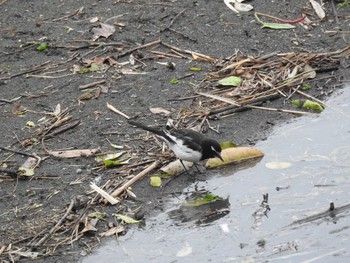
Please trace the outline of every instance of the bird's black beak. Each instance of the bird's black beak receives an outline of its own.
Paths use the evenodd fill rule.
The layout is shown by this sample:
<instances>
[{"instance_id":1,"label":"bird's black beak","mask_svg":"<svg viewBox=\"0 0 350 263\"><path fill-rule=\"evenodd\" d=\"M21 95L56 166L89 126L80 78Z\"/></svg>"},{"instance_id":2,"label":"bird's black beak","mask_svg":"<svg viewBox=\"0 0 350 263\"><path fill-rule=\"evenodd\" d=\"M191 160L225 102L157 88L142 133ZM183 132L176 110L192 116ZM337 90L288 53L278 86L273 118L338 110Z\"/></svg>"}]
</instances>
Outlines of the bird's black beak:
<instances>
[{"instance_id":1,"label":"bird's black beak","mask_svg":"<svg viewBox=\"0 0 350 263\"><path fill-rule=\"evenodd\" d=\"M221 155L220 153L215 151L215 155L214 153L215 157L219 158L223 163L224 161L224 160Z\"/></svg>"}]
</instances>

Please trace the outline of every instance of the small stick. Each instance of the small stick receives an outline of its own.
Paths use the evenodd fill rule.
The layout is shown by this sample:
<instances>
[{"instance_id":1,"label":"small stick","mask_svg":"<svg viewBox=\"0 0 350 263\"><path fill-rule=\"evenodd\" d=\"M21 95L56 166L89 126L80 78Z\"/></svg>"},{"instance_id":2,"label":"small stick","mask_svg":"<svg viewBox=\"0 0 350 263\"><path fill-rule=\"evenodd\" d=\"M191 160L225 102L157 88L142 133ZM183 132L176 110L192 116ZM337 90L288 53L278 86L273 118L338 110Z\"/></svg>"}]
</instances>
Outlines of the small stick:
<instances>
[{"instance_id":1,"label":"small stick","mask_svg":"<svg viewBox=\"0 0 350 263\"><path fill-rule=\"evenodd\" d=\"M6 248L6 247L4 244L0 249L0 257L1 255ZM1 2L0 4L1 6Z\"/></svg>"},{"instance_id":2,"label":"small stick","mask_svg":"<svg viewBox=\"0 0 350 263\"><path fill-rule=\"evenodd\" d=\"M170 49L173 50L184 53L192 55L193 58L197 57L203 59L201 60L213 62L217 60L217 59L203 54L188 50L184 50L171 45L163 42L161 42L161 44Z\"/></svg>"},{"instance_id":3,"label":"small stick","mask_svg":"<svg viewBox=\"0 0 350 263\"><path fill-rule=\"evenodd\" d=\"M49 63L51 62L49 61L47 61L37 66L33 67L30 69L25 70L21 72L13 74L13 75L6 77L0 78L0 80L6 80L16 77L24 75L29 73L36 72L36 71L45 69L45 67L43 67Z\"/></svg>"},{"instance_id":4,"label":"small stick","mask_svg":"<svg viewBox=\"0 0 350 263\"><path fill-rule=\"evenodd\" d=\"M161 43L161 40L157 40L152 42L133 48L129 49L124 52L117 55L116 58L119 58L129 54L137 50L145 48L156 45Z\"/></svg>"},{"instance_id":5,"label":"small stick","mask_svg":"<svg viewBox=\"0 0 350 263\"><path fill-rule=\"evenodd\" d=\"M171 54L166 53L158 51L151 51L150 53L160 56L165 57L175 58L179 58L180 59L184 57L182 56Z\"/></svg>"},{"instance_id":6,"label":"small stick","mask_svg":"<svg viewBox=\"0 0 350 263\"><path fill-rule=\"evenodd\" d=\"M60 127L61 128L58 128L51 133L44 135L44 138L47 139L52 138L52 137L64 132L70 129L75 127L80 124L80 120L74 120L76 121L71 121L71 122L65 125Z\"/></svg>"},{"instance_id":7,"label":"small stick","mask_svg":"<svg viewBox=\"0 0 350 263\"><path fill-rule=\"evenodd\" d=\"M0 168L0 173L5 173L12 177L14 177L18 175L17 171L12 170L4 168Z\"/></svg>"},{"instance_id":8,"label":"small stick","mask_svg":"<svg viewBox=\"0 0 350 263\"><path fill-rule=\"evenodd\" d=\"M318 99L312 96L301 91L297 89L293 88L294 92L296 92L306 97L307 98L311 99L321 104L322 105L326 106L325 103Z\"/></svg>"},{"instance_id":9,"label":"small stick","mask_svg":"<svg viewBox=\"0 0 350 263\"><path fill-rule=\"evenodd\" d=\"M11 100L1 99L0 97L0 102L11 103L13 102Z\"/></svg>"},{"instance_id":10,"label":"small stick","mask_svg":"<svg viewBox=\"0 0 350 263\"><path fill-rule=\"evenodd\" d=\"M98 85L106 83L106 80L100 80L102 81L98 81L83 85L80 85L79 88L81 90L87 89L95 86Z\"/></svg>"},{"instance_id":11,"label":"small stick","mask_svg":"<svg viewBox=\"0 0 350 263\"><path fill-rule=\"evenodd\" d=\"M96 185L97 184L91 183L90 186L91 188L107 200L110 204L114 205L118 203L119 203L119 201L113 197L101 188Z\"/></svg>"},{"instance_id":12,"label":"small stick","mask_svg":"<svg viewBox=\"0 0 350 263\"><path fill-rule=\"evenodd\" d=\"M63 123L68 121L72 119L72 116L70 115L68 115L66 116L61 119L59 119L52 124L48 129L48 132L54 128L61 126Z\"/></svg>"},{"instance_id":13,"label":"small stick","mask_svg":"<svg viewBox=\"0 0 350 263\"><path fill-rule=\"evenodd\" d=\"M250 105L245 105L244 107L254 109L259 109L263 110L274 111L290 113L294 114L305 115L309 114L311 113L289 110L277 109L273 108L261 107ZM242 107L242 106L235 101L234 101L230 99L226 98L211 94L198 92L197 94L207 97L211 98L228 103L234 105L239 106L237 107Z\"/></svg>"},{"instance_id":14,"label":"small stick","mask_svg":"<svg viewBox=\"0 0 350 263\"><path fill-rule=\"evenodd\" d=\"M154 160L147 160L149 161L139 162L141 163L137 163L130 165L124 167L127 169L128 169L136 167L143 165L148 164L152 162L154 162Z\"/></svg>"},{"instance_id":15,"label":"small stick","mask_svg":"<svg viewBox=\"0 0 350 263\"><path fill-rule=\"evenodd\" d=\"M26 77L38 78L47 79L55 79L62 78L74 75L76 75L76 73L70 73L68 74L56 76L40 75L34 75L36 74L29 75L29 73Z\"/></svg>"},{"instance_id":16,"label":"small stick","mask_svg":"<svg viewBox=\"0 0 350 263\"><path fill-rule=\"evenodd\" d=\"M114 112L122 116L127 119L129 119L131 118L122 112L118 110L113 106L108 103L107 104L108 109L109 109Z\"/></svg>"},{"instance_id":17,"label":"small stick","mask_svg":"<svg viewBox=\"0 0 350 263\"><path fill-rule=\"evenodd\" d=\"M63 222L71 211L75 203L74 197L71 201L71 202L65 213L62 217L50 231L40 240L34 245L36 247L41 245L47 238L53 234L60 225L62 225Z\"/></svg>"},{"instance_id":18,"label":"small stick","mask_svg":"<svg viewBox=\"0 0 350 263\"><path fill-rule=\"evenodd\" d=\"M171 53L172 52L181 57L185 59L189 59L191 58L187 57L184 55L180 53L175 50L171 49Z\"/></svg>"},{"instance_id":19,"label":"small stick","mask_svg":"<svg viewBox=\"0 0 350 263\"><path fill-rule=\"evenodd\" d=\"M222 97L212 94L206 93L198 92L196 93L202 96L211 98L217 100L225 102L229 104L234 105L240 107L241 105L235 101L231 99Z\"/></svg>"},{"instance_id":20,"label":"small stick","mask_svg":"<svg viewBox=\"0 0 350 263\"><path fill-rule=\"evenodd\" d=\"M231 115L237 112L242 112L248 110L248 109L245 105L247 104L242 104L242 107L240 107L233 105L228 106L220 109L220 108L209 112L208 117L209 119L213 119L217 117L220 118L225 117L223 116ZM259 106L263 104L265 102L263 101L260 101L256 102L252 102L247 105Z\"/></svg>"},{"instance_id":21,"label":"small stick","mask_svg":"<svg viewBox=\"0 0 350 263\"><path fill-rule=\"evenodd\" d=\"M23 152L18 151L4 147L0 146L0 149L11 152L25 156L30 157L32 157L38 159L38 156L31 154L30 154Z\"/></svg>"},{"instance_id":22,"label":"small stick","mask_svg":"<svg viewBox=\"0 0 350 263\"><path fill-rule=\"evenodd\" d=\"M185 9L184 9L178 13L171 21L168 27L169 28L173 25L174 21L183 13L187 10Z\"/></svg>"},{"instance_id":23,"label":"small stick","mask_svg":"<svg viewBox=\"0 0 350 263\"><path fill-rule=\"evenodd\" d=\"M160 161L155 161L145 169L134 177L125 183L120 187L114 191L111 195L111 196L116 197L120 195L123 192L129 187L133 184L139 180L140 180L148 173L156 168L160 165Z\"/></svg>"},{"instance_id":24,"label":"small stick","mask_svg":"<svg viewBox=\"0 0 350 263\"><path fill-rule=\"evenodd\" d=\"M169 101L181 101L194 99L200 97L200 95L194 95L192 96L185 97L170 99L167 100Z\"/></svg>"},{"instance_id":25,"label":"small stick","mask_svg":"<svg viewBox=\"0 0 350 263\"><path fill-rule=\"evenodd\" d=\"M305 112L290 110L288 110L272 108L256 106L250 105L249 105L245 106L245 107L253 109L258 109L262 110L273 111L289 113L300 115L310 115L313 113Z\"/></svg>"},{"instance_id":26,"label":"small stick","mask_svg":"<svg viewBox=\"0 0 350 263\"><path fill-rule=\"evenodd\" d=\"M336 24L339 24L339 20L337 12L335 5L334 0L329 1L331 2L332 9Z\"/></svg>"},{"instance_id":27,"label":"small stick","mask_svg":"<svg viewBox=\"0 0 350 263\"><path fill-rule=\"evenodd\" d=\"M82 7L78 8L78 9L74 11L70 14L54 19L53 18L50 22L49 20L49 24L51 22L57 22L71 17L79 14L83 12L84 8L85 7ZM44 22L46 22L45 20Z\"/></svg>"}]
</instances>

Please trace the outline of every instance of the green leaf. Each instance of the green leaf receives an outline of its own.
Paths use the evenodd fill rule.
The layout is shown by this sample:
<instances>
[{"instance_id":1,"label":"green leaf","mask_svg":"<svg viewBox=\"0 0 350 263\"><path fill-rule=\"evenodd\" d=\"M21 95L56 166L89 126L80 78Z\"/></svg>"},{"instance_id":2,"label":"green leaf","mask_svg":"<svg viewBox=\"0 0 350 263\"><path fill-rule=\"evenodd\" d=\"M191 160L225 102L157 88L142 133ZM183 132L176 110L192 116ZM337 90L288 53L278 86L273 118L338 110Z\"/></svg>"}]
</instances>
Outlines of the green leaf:
<instances>
[{"instance_id":1,"label":"green leaf","mask_svg":"<svg viewBox=\"0 0 350 263\"><path fill-rule=\"evenodd\" d=\"M33 176L34 174L34 168L30 168L21 166L22 167L20 167L17 169L22 172L20 173L25 176Z\"/></svg>"},{"instance_id":2,"label":"green leaf","mask_svg":"<svg viewBox=\"0 0 350 263\"><path fill-rule=\"evenodd\" d=\"M42 42L37 48L38 51L45 51L48 47L48 42Z\"/></svg>"},{"instance_id":3,"label":"green leaf","mask_svg":"<svg viewBox=\"0 0 350 263\"><path fill-rule=\"evenodd\" d=\"M302 90L310 90L311 88L311 86L307 84L305 84L302 86Z\"/></svg>"},{"instance_id":4,"label":"green leaf","mask_svg":"<svg viewBox=\"0 0 350 263\"><path fill-rule=\"evenodd\" d=\"M339 7L350 7L350 2L349 4L348 0L344 0L343 3L340 3L336 5Z\"/></svg>"},{"instance_id":5,"label":"green leaf","mask_svg":"<svg viewBox=\"0 0 350 263\"><path fill-rule=\"evenodd\" d=\"M128 163L130 159L123 161L116 161L116 159L117 159L125 153L125 151L121 151L123 152L113 153L109 153L97 156L95 159L98 162L102 162L106 168L108 168L122 165Z\"/></svg>"},{"instance_id":6,"label":"green leaf","mask_svg":"<svg viewBox=\"0 0 350 263\"><path fill-rule=\"evenodd\" d=\"M26 124L27 127L31 127L31 128L36 126L34 122L32 121L28 121Z\"/></svg>"},{"instance_id":7,"label":"green leaf","mask_svg":"<svg viewBox=\"0 0 350 263\"><path fill-rule=\"evenodd\" d=\"M102 161L106 168L109 168L119 166L126 164L128 164L130 159L130 158L124 161L118 161L108 160L104 160Z\"/></svg>"},{"instance_id":8,"label":"green leaf","mask_svg":"<svg viewBox=\"0 0 350 263\"><path fill-rule=\"evenodd\" d=\"M179 82L179 81L175 76L173 79L172 78L170 82L172 85L180 83Z\"/></svg>"},{"instance_id":9,"label":"green leaf","mask_svg":"<svg viewBox=\"0 0 350 263\"><path fill-rule=\"evenodd\" d=\"M92 72L99 71L100 70L100 66L98 64L94 63L92 63L90 67L90 71Z\"/></svg>"},{"instance_id":10,"label":"green leaf","mask_svg":"<svg viewBox=\"0 0 350 263\"><path fill-rule=\"evenodd\" d=\"M228 77L227 77L218 81L218 84L224 86L239 86L242 80L240 77L232 76Z\"/></svg>"},{"instance_id":11,"label":"green leaf","mask_svg":"<svg viewBox=\"0 0 350 263\"><path fill-rule=\"evenodd\" d=\"M65 29L66 33L69 33L74 30L74 29L68 26L64 26L64 31Z\"/></svg>"},{"instance_id":12,"label":"green leaf","mask_svg":"<svg viewBox=\"0 0 350 263\"><path fill-rule=\"evenodd\" d=\"M308 110L312 110L316 112L322 112L324 109L324 107L318 103L310 100L292 100L291 103L296 106L300 108L303 108Z\"/></svg>"},{"instance_id":13,"label":"green leaf","mask_svg":"<svg viewBox=\"0 0 350 263\"><path fill-rule=\"evenodd\" d=\"M231 141L224 141L226 142L221 142L220 145L222 150L225 149L230 148L237 147L237 145Z\"/></svg>"},{"instance_id":14,"label":"green leaf","mask_svg":"<svg viewBox=\"0 0 350 263\"><path fill-rule=\"evenodd\" d=\"M82 74L84 74L90 72L90 69L85 67L83 67L79 69L79 73Z\"/></svg>"},{"instance_id":15,"label":"green leaf","mask_svg":"<svg viewBox=\"0 0 350 263\"><path fill-rule=\"evenodd\" d=\"M150 178L150 182L151 186L156 187L160 187L162 183L162 179L158 176L151 176Z\"/></svg>"},{"instance_id":16,"label":"green leaf","mask_svg":"<svg viewBox=\"0 0 350 263\"><path fill-rule=\"evenodd\" d=\"M99 212L93 212L89 214L88 213L88 217L92 218L96 218L101 219L108 217L109 216L105 213Z\"/></svg>"},{"instance_id":17,"label":"green leaf","mask_svg":"<svg viewBox=\"0 0 350 263\"><path fill-rule=\"evenodd\" d=\"M121 151L123 152L113 153L103 154L96 157L95 160L98 162L103 162L105 160L113 160L118 158L124 154L125 152L126 151Z\"/></svg>"},{"instance_id":18,"label":"green leaf","mask_svg":"<svg viewBox=\"0 0 350 263\"><path fill-rule=\"evenodd\" d=\"M209 201L209 202L218 200L222 200L223 199L213 194L209 193L210 194L207 194L203 196L202 195L203 200Z\"/></svg>"},{"instance_id":19,"label":"green leaf","mask_svg":"<svg viewBox=\"0 0 350 263\"><path fill-rule=\"evenodd\" d=\"M296 27L290 24L276 23L268 23L262 22L261 25L262 23L262 28L280 29L293 29Z\"/></svg>"},{"instance_id":20,"label":"green leaf","mask_svg":"<svg viewBox=\"0 0 350 263\"><path fill-rule=\"evenodd\" d=\"M303 102L305 101L299 100L292 100L291 103L296 106L300 108L302 108Z\"/></svg>"},{"instance_id":21,"label":"green leaf","mask_svg":"<svg viewBox=\"0 0 350 263\"><path fill-rule=\"evenodd\" d=\"M213 194L209 193L210 194L207 194L196 197L196 199L185 203L185 204L182 205L192 207L204 205L209 203L221 200L223 199Z\"/></svg>"},{"instance_id":22,"label":"green leaf","mask_svg":"<svg viewBox=\"0 0 350 263\"><path fill-rule=\"evenodd\" d=\"M200 71L203 69L199 67L192 67L188 69L191 71Z\"/></svg>"},{"instance_id":23,"label":"green leaf","mask_svg":"<svg viewBox=\"0 0 350 263\"><path fill-rule=\"evenodd\" d=\"M20 171L20 174L24 176L32 176L34 175L34 171L38 164L38 159L33 157L28 157L24 163L18 168L18 171Z\"/></svg>"},{"instance_id":24,"label":"green leaf","mask_svg":"<svg viewBox=\"0 0 350 263\"><path fill-rule=\"evenodd\" d=\"M254 14L256 19L262 26L262 28L280 29L292 29L296 27L292 25L291 24L275 23L269 23L263 22L263 21L259 19L258 14L259 13L256 13Z\"/></svg>"},{"instance_id":25,"label":"green leaf","mask_svg":"<svg viewBox=\"0 0 350 263\"><path fill-rule=\"evenodd\" d=\"M314 110L314 111L318 112L322 112L324 109L324 107L318 103L310 100L306 100L303 105L303 108L308 109Z\"/></svg>"},{"instance_id":26,"label":"green leaf","mask_svg":"<svg viewBox=\"0 0 350 263\"><path fill-rule=\"evenodd\" d=\"M118 214L112 214L116 217L118 218L116 219L122 220L124 223L131 224L139 223L140 221L124 215Z\"/></svg>"}]
</instances>

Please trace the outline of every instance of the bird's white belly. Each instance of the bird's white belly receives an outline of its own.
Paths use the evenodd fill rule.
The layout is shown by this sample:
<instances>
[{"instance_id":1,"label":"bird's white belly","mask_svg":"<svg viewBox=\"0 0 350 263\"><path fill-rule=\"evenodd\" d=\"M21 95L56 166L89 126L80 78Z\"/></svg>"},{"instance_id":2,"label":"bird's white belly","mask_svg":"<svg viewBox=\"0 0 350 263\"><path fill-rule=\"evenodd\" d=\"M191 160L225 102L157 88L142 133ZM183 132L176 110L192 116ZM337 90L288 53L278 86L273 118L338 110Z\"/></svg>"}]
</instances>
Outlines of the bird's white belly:
<instances>
[{"instance_id":1,"label":"bird's white belly","mask_svg":"<svg viewBox=\"0 0 350 263\"><path fill-rule=\"evenodd\" d=\"M169 147L175 154L179 159L190 162L197 162L201 160L202 155L200 152L194 151L189 148L186 147L181 143L182 141L180 143L176 144L168 144Z\"/></svg>"}]
</instances>

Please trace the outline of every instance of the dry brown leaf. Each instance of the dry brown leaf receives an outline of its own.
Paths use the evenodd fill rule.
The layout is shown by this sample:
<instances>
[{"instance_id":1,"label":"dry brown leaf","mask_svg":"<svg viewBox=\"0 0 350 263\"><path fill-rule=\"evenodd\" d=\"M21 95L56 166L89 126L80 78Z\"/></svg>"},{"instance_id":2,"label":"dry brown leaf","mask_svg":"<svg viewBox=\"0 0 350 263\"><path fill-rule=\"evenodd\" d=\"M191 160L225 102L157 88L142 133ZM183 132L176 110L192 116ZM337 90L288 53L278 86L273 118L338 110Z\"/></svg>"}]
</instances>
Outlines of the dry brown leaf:
<instances>
[{"instance_id":1,"label":"dry brown leaf","mask_svg":"<svg viewBox=\"0 0 350 263\"><path fill-rule=\"evenodd\" d=\"M304 76L309 79L312 79L316 77L316 71L308 64L306 64L304 68L305 75Z\"/></svg>"},{"instance_id":2,"label":"dry brown leaf","mask_svg":"<svg viewBox=\"0 0 350 263\"><path fill-rule=\"evenodd\" d=\"M86 217L85 224L85 226L83 230L82 229L82 233L88 232L93 231L91 232L95 232L98 230L95 227L96 223L94 222L97 222L96 219L94 219L88 220L88 217Z\"/></svg>"},{"instance_id":3,"label":"dry brown leaf","mask_svg":"<svg viewBox=\"0 0 350 263\"><path fill-rule=\"evenodd\" d=\"M54 115L57 116L61 113L61 108L60 104L57 104L54 111Z\"/></svg>"},{"instance_id":4,"label":"dry brown leaf","mask_svg":"<svg viewBox=\"0 0 350 263\"><path fill-rule=\"evenodd\" d=\"M229 148L222 150L221 155L224 160L224 162L223 162L218 158L214 158L208 159L208 160L205 166L208 168L216 168L216 167L238 162L250 160L263 157L265 155L259 150L254 148L248 147L236 147L232 148Z\"/></svg>"},{"instance_id":5,"label":"dry brown leaf","mask_svg":"<svg viewBox=\"0 0 350 263\"><path fill-rule=\"evenodd\" d=\"M165 114L167 116L171 113L170 111L160 107L156 107L154 108L150 108L150 111L154 114Z\"/></svg>"},{"instance_id":6,"label":"dry brown leaf","mask_svg":"<svg viewBox=\"0 0 350 263\"><path fill-rule=\"evenodd\" d=\"M28 159L20 166L18 170L20 171L22 175L27 176L33 176L34 174L34 170L37 165L39 160L36 158L32 157L28 157Z\"/></svg>"},{"instance_id":7,"label":"dry brown leaf","mask_svg":"<svg viewBox=\"0 0 350 263\"><path fill-rule=\"evenodd\" d=\"M108 237L114 235L118 235L118 234L123 232L125 231L125 227L122 225L118 225L120 226L110 228L110 229L106 231L99 234L99 236L104 237Z\"/></svg>"},{"instance_id":8,"label":"dry brown leaf","mask_svg":"<svg viewBox=\"0 0 350 263\"><path fill-rule=\"evenodd\" d=\"M92 33L94 34L93 39L94 40L95 40L101 37L107 38L112 35L115 31L116 30L114 26L113 25L103 24L105 23L100 23L100 27L96 27L92 29Z\"/></svg>"},{"instance_id":9,"label":"dry brown leaf","mask_svg":"<svg viewBox=\"0 0 350 263\"><path fill-rule=\"evenodd\" d=\"M70 150L54 151L46 150L46 153L55 157L60 158L69 158L86 157L95 156L95 154L99 152L99 149L81 149L79 150Z\"/></svg>"},{"instance_id":10,"label":"dry brown leaf","mask_svg":"<svg viewBox=\"0 0 350 263\"><path fill-rule=\"evenodd\" d=\"M94 23L100 20L99 19L98 17L94 17L92 18L91 18L89 22L92 23Z\"/></svg>"},{"instance_id":11,"label":"dry brown leaf","mask_svg":"<svg viewBox=\"0 0 350 263\"><path fill-rule=\"evenodd\" d=\"M317 15L321 20L325 18L325 12L321 5L317 1L313 0L309 0L311 4Z\"/></svg>"}]
</instances>

